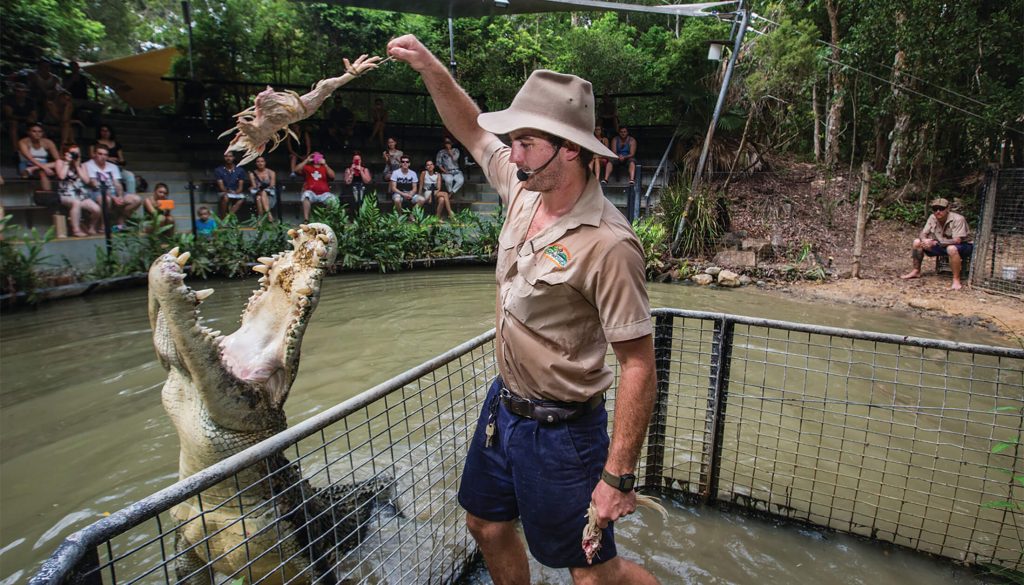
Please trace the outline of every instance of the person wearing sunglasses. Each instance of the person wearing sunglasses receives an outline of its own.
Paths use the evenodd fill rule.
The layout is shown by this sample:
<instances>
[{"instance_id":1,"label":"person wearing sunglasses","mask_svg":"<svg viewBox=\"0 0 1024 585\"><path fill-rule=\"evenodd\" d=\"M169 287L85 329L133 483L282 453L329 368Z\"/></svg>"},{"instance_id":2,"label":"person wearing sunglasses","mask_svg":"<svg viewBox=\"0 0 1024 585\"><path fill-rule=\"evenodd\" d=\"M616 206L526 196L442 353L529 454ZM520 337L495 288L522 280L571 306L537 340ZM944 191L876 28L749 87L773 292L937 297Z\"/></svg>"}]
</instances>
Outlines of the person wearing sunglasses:
<instances>
[{"instance_id":1,"label":"person wearing sunglasses","mask_svg":"<svg viewBox=\"0 0 1024 585\"><path fill-rule=\"evenodd\" d=\"M921 265L924 257L948 256L953 276L951 290L958 290L962 288L961 279L961 271L964 258L969 258L973 251L969 226L965 218L949 209L949 201L944 198L937 198L930 203L931 213L918 238L914 240L912 248L913 270L901 276L902 280L919 278L921 274Z\"/></svg>"}]
</instances>

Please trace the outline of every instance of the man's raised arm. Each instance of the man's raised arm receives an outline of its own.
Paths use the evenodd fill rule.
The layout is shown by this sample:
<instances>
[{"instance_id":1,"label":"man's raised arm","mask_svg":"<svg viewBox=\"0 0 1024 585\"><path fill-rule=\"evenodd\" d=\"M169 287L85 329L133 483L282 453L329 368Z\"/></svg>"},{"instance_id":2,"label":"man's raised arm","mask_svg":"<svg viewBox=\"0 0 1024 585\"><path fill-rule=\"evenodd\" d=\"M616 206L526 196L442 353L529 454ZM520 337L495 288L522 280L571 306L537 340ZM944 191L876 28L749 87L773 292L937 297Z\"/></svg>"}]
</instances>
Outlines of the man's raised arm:
<instances>
[{"instance_id":1,"label":"man's raised arm","mask_svg":"<svg viewBox=\"0 0 1024 585\"><path fill-rule=\"evenodd\" d=\"M468 95L456 82L442 63L413 35L406 35L389 41L387 49L388 54L397 60L408 63L413 69L420 73L440 115L444 124L459 142L465 146L475 160L480 161L485 147L492 139L493 135L483 130L477 123L477 117L481 111Z\"/></svg>"}]
</instances>

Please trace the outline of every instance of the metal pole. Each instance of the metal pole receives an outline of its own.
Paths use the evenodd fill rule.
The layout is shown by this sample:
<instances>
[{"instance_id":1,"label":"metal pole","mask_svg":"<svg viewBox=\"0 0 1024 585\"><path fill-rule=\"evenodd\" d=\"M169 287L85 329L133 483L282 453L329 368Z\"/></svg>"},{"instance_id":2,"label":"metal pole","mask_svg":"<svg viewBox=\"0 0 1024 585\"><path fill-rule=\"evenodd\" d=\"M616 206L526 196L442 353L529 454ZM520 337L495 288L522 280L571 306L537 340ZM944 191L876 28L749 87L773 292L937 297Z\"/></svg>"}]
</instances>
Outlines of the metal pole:
<instances>
[{"instance_id":1,"label":"metal pole","mask_svg":"<svg viewBox=\"0 0 1024 585\"><path fill-rule=\"evenodd\" d=\"M655 349L657 388L657 397L648 431L646 461L643 486L649 488L665 488L664 470L666 463L664 459L670 391L670 381L674 320L673 315L666 314L657 316L655 327Z\"/></svg>"},{"instance_id":2,"label":"metal pole","mask_svg":"<svg viewBox=\"0 0 1024 585\"><path fill-rule=\"evenodd\" d=\"M197 227L195 203L195 185L191 179L190 179L188 183L190 210L190 217L193 236L197 236Z\"/></svg>"},{"instance_id":3,"label":"metal pole","mask_svg":"<svg viewBox=\"0 0 1024 585\"><path fill-rule=\"evenodd\" d=\"M454 53L454 40L453 19L448 17L449 44L450 52L450 72L453 78L456 78L457 66Z\"/></svg>"},{"instance_id":4,"label":"metal pole","mask_svg":"<svg viewBox=\"0 0 1024 585\"><path fill-rule=\"evenodd\" d=\"M189 73L190 79L194 80L195 78L193 63L193 38L192 23L190 15L190 4L188 0L182 0L181 4L184 20L187 26L188 36L188 53Z\"/></svg>"},{"instance_id":5,"label":"metal pole","mask_svg":"<svg viewBox=\"0 0 1024 585\"><path fill-rule=\"evenodd\" d=\"M686 222L686 216L693 199L692 194L697 188L700 182L708 153L728 90L736 60L740 51L749 20L749 9L739 9L740 21L739 32L736 36L716 105L711 122L708 129L694 177L690 185L691 195L678 226L672 245L673 252L677 251Z\"/></svg>"}]
</instances>

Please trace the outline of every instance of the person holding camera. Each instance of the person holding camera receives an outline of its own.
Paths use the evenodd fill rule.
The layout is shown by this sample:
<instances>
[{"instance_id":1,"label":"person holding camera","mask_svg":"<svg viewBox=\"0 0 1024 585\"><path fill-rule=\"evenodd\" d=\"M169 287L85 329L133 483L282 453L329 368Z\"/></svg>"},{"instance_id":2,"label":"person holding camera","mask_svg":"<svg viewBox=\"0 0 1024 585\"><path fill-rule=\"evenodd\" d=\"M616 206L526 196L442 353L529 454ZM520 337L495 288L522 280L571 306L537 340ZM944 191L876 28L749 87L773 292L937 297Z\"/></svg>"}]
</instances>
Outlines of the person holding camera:
<instances>
[{"instance_id":1,"label":"person holding camera","mask_svg":"<svg viewBox=\"0 0 1024 585\"><path fill-rule=\"evenodd\" d=\"M305 180L301 197L304 222L308 222L313 204L337 205L337 200L330 190L329 182L335 179L335 171L329 167L322 153L314 152L293 167L294 173L302 172Z\"/></svg>"},{"instance_id":2,"label":"person holding camera","mask_svg":"<svg viewBox=\"0 0 1024 585\"><path fill-rule=\"evenodd\" d=\"M142 201L147 218L153 217L157 213L159 216L159 225L168 225L172 226L169 231L173 233L174 220L172 214L175 205L173 200L169 196L169 187L164 183L156 183L152 197L148 197Z\"/></svg>"},{"instance_id":3,"label":"person holding camera","mask_svg":"<svg viewBox=\"0 0 1024 585\"><path fill-rule=\"evenodd\" d=\"M256 203L257 211L259 215L266 215L269 221L273 222L271 194L274 194L276 199L276 174L273 170L268 168L265 157L261 156L255 160L255 169L249 173L250 184L251 186L250 191Z\"/></svg>"},{"instance_id":4,"label":"person holding camera","mask_svg":"<svg viewBox=\"0 0 1024 585\"><path fill-rule=\"evenodd\" d=\"M353 197L355 201L356 205L360 205L364 196L366 186L372 182L372 176L368 168L363 166L360 152L356 151L353 156L351 165L344 172L344 181L346 185L351 185Z\"/></svg>"},{"instance_id":5,"label":"person holding camera","mask_svg":"<svg viewBox=\"0 0 1024 585\"><path fill-rule=\"evenodd\" d=\"M102 220L101 210L98 204L90 198L86 182L83 178L88 176L81 162L81 150L75 143L64 144L62 156L56 161L56 175L59 181L58 192L61 204L67 208L69 221L72 235L76 237L84 237L97 234L99 225ZM82 211L88 212L90 216L89 227L84 231L81 226Z\"/></svg>"}]
</instances>

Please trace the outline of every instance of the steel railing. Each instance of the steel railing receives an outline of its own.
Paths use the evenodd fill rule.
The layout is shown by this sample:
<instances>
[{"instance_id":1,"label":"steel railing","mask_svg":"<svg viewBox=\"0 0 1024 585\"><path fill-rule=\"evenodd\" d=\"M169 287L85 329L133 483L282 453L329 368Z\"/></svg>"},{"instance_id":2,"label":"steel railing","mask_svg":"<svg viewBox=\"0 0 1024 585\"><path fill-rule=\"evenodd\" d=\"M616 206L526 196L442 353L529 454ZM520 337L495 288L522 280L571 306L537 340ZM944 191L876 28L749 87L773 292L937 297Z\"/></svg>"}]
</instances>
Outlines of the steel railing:
<instances>
[{"instance_id":1,"label":"steel railing","mask_svg":"<svg viewBox=\"0 0 1024 585\"><path fill-rule=\"evenodd\" d=\"M1024 425L1024 350L865 332L705 312L659 309L654 311L658 398L638 469L645 490L739 508L864 536L970 563L989 562L1017 570L1023 569L1019 504L1024 501L1018 440ZM256 526L256 519L281 514L278 494L270 502L248 501L252 485L282 477L281 454L305 476L276 493L302 492L301 504L361 485L374 485L381 493L376 509L329 508L334 530L315 536L329 541L331 571L341 580L396 583L457 582L474 560L476 550L455 499L465 454L488 383L496 374L492 330L69 536L32 579L31 583L175 583L178 558L195 550L207 559L243 555L243 567L225 575L208 564L192 571L216 583L252 582L255 564L287 561L281 542L295 533L279 533L273 546L256 547L256 539L273 531L247 536L226 552L210 545L227 530ZM191 529L202 534L190 550L175 546L175 532ZM238 511L238 519L223 528L206 523L227 507ZM194 514L175 522L167 511L181 503L193 506ZM282 573L274 581L310 581L317 575L289 576ZM395 502L401 514L388 513L384 501Z\"/></svg>"}]
</instances>

